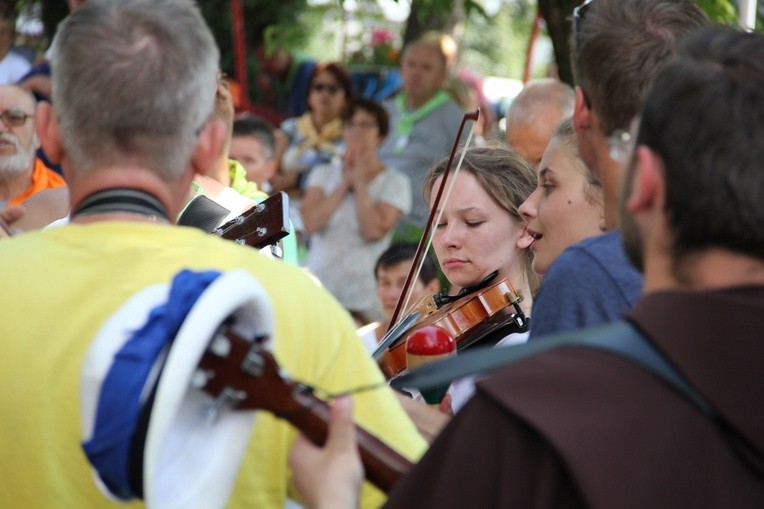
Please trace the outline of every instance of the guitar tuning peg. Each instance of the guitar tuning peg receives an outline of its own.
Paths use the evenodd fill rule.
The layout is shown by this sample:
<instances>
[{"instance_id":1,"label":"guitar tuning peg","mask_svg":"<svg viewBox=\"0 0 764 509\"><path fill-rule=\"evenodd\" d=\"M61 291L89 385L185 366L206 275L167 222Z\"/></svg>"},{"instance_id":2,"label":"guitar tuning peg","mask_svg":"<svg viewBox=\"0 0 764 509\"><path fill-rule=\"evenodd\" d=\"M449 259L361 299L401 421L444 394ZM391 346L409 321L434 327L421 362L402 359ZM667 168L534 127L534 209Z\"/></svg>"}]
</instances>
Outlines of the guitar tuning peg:
<instances>
[{"instance_id":1,"label":"guitar tuning peg","mask_svg":"<svg viewBox=\"0 0 764 509\"><path fill-rule=\"evenodd\" d=\"M234 220L236 225L240 225L244 223L244 217L240 215L241 216L237 216Z\"/></svg>"},{"instance_id":2,"label":"guitar tuning peg","mask_svg":"<svg viewBox=\"0 0 764 509\"><path fill-rule=\"evenodd\" d=\"M208 348L209 352L217 356L222 358L227 357L230 353L231 349L231 345L229 340L222 334L218 333L213 339L210 344Z\"/></svg>"},{"instance_id":3,"label":"guitar tuning peg","mask_svg":"<svg viewBox=\"0 0 764 509\"><path fill-rule=\"evenodd\" d=\"M255 214L256 213L260 213L263 212L266 208L265 204L261 203L257 205L256 205L254 209Z\"/></svg>"},{"instance_id":4,"label":"guitar tuning peg","mask_svg":"<svg viewBox=\"0 0 764 509\"><path fill-rule=\"evenodd\" d=\"M222 236L223 234L223 230L220 228L215 228L211 233L214 235L218 236Z\"/></svg>"},{"instance_id":5,"label":"guitar tuning peg","mask_svg":"<svg viewBox=\"0 0 764 509\"><path fill-rule=\"evenodd\" d=\"M221 411L225 407L234 407L246 399L247 393L242 390L237 390L230 387L225 387L212 404L208 406L204 409L204 419L210 424L216 423L220 416Z\"/></svg>"},{"instance_id":6,"label":"guitar tuning peg","mask_svg":"<svg viewBox=\"0 0 764 509\"><path fill-rule=\"evenodd\" d=\"M190 382L191 387L197 389L201 389L206 386L210 379L214 378L214 372L205 370L197 369L192 375Z\"/></svg>"},{"instance_id":7,"label":"guitar tuning peg","mask_svg":"<svg viewBox=\"0 0 764 509\"><path fill-rule=\"evenodd\" d=\"M267 232L267 230L265 227L259 226L258 226L255 231L258 236L261 237L265 236Z\"/></svg>"}]
</instances>

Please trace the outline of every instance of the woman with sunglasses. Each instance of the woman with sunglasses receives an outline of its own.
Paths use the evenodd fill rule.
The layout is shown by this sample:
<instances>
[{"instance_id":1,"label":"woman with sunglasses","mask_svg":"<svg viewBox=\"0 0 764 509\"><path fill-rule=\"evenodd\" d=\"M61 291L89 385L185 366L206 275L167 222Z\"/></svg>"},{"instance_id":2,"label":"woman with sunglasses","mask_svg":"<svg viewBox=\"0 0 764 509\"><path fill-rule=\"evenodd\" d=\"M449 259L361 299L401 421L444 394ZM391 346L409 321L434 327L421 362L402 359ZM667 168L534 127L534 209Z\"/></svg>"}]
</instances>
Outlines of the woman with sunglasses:
<instances>
[{"instance_id":1,"label":"woman with sunglasses","mask_svg":"<svg viewBox=\"0 0 764 509\"><path fill-rule=\"evenodd\" d=\"M288 119L282 123L281 128L287 139L287 145L280 162L279 173L270 181L275 191L294 191L298 197L304 189L303 183L308 171L317 165L330 163L333 157L341 153L342 139L342 126L341 117L352 97L352 82L349 73L342 64L335 62L324 62L317 64L310 76L307 91L307 110L302 116Z\"/></svg>"}]
</instances>

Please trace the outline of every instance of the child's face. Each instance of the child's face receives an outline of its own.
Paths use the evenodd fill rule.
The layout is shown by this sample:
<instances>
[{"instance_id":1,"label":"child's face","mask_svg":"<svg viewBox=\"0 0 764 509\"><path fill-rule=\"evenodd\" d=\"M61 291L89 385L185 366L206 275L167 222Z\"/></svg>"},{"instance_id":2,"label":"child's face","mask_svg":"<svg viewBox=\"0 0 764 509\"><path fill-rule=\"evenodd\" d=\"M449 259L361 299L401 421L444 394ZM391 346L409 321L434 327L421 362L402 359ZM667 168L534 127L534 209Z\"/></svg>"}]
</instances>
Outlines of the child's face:
<instances>
[{"instance_id":1,"label":"child's face","mask_svg":"<svg viewBox=\"0 0 764 509\"><path fill-rule=\"evenodd\" d=\"M267 157L267 153L260 140L252 136L234 136L231 141L231 145L229 153L229 158L237 161L247 170L247 179L256 183L259 187L270 178L271 178L275 170L275 160Z\"/></svg>"}]
</instances>

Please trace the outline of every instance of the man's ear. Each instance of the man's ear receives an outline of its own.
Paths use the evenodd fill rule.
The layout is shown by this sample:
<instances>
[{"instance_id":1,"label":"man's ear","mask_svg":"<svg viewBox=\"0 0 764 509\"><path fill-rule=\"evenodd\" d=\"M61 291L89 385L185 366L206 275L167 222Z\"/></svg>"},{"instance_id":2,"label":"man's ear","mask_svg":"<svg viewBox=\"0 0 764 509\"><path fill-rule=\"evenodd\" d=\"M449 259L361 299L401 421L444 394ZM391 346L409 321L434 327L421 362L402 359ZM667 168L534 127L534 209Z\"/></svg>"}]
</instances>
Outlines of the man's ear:
<instances>
[{"instance_id":1,"label":"man's ear","mask_svg":"<svg viewBox=\"0 0 764 509\"><path fill-rule=\"evenodd\" d=\"M592 124L592 110L586 98L583 90L580 86L576 86L574 90L575 96L575 101L573 119L574 128L577 133L584 131L590 128Z\"/></svg>"},{"instance_id":2,"label":"man's ear","mask_svg":"<svg viewBox=\"0 0 764 509\"><path fill-rule=\"evenodd\" d=\"M631 214L636 214L653 208L657 202L660 206L661 196L664 185L663 163L661 158L646 146L638 146L635 151L635 167L633 173L628 196L624 197L627 211Z\"/></svg>"},{"instance_id":3,"label":"man's ear","mask_svg":"<svg viewBox=\"0 0 764 509\"><path fill-rule=\"evenodd\" d=\"M216 162L220 155L227 135L227 129L225 123L221 120L210 120L203 126L198 135L196 144L191 159L190 163L195 174L207 174L213 164Z\"/></svg>"},{"instance_id":4,"label":"man's ear","mask_svg":"<svg viewBox=\"0 0 764 509\"><path fill-rule=\"evenodd\" d=\"M35 125L40 145L43 149L48 160L54 164L60 164L64 153L61 143L59 125L56 113L50 103L44 101L38 104L35 117Z\"/></svg>"},{"instance_id":5,"label":"man's ear","mask_svg":"<svg viewBox=\"0 0 764 509\"><path fill-rule=\"evenodd\" d=\"M275 174L278 169L278 162L275 158L267 160L264 164L265 168L265 176L264 180L269 181Z\"/></svg>"}]
</instances>

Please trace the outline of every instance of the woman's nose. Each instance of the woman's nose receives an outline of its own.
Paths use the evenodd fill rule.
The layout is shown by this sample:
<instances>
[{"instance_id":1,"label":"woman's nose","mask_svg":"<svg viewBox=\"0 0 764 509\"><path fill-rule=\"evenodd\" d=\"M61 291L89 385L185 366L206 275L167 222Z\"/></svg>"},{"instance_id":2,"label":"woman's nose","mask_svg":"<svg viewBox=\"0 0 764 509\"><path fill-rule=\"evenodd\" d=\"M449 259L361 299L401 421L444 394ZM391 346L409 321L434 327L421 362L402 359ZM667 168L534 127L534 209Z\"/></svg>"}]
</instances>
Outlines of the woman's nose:
<instances>
[{"instance_id":1,"label":"woman's nose","mask_svg":"<svg viewBox=\"0 0 764 509\"><path fill-rule=\"evenodd\" d=\"M526 220L531 218L536 217L537 211L537 206L536 202L538 194L538 188L522 203L518 210L520 213Z\"/></svg>"}]
</instances>

